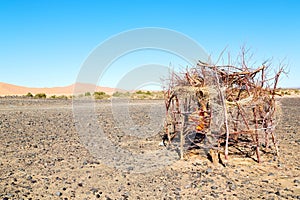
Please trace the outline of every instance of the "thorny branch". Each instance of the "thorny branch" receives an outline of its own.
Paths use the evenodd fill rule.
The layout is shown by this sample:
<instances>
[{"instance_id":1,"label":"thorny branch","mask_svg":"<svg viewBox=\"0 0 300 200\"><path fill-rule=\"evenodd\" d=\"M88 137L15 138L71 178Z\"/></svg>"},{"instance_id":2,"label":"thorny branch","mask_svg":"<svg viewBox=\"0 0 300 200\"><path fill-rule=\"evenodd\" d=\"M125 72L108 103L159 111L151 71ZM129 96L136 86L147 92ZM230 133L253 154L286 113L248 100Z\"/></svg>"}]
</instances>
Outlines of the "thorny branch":
<instances>
[{"instance_id":1,"label":"thorny branch","mask_svg":"<svg viewBox=\"0 0 300 200\"><path fill-rule=\"evenodd\" d=\"M220 66L206 63L199 61L196 67L189 69L182 75L172 73L169 86L165 92L166 111L165 132L165 136L170 146L174 137L179 134L181 139L180 150L181 158L183 155L183 150L184 146L191 145L212 149L217 149L221 152L220 147L224 146L224 154L226 159L228 159L229 149L229 144L233 147L243 146L255 150L258 162L260 162L260 149L262 145L269 148L269 135L271 135L273 145L278 156L278 148L274 130L279 113L277 109L277 103L275 97L279 79L282 73L286 73L283 65L281 65L273 77L269 77L267 72L269 66L265 63L256 69L248 68L245 56L246 50L243 48L241 66L226 65ZM188 136L193 133L196 135L193 143ZM190 139L185 142L183 137L186 137ZM207 143L202 145L203 141Z\"/></svg>"}]
</instances>

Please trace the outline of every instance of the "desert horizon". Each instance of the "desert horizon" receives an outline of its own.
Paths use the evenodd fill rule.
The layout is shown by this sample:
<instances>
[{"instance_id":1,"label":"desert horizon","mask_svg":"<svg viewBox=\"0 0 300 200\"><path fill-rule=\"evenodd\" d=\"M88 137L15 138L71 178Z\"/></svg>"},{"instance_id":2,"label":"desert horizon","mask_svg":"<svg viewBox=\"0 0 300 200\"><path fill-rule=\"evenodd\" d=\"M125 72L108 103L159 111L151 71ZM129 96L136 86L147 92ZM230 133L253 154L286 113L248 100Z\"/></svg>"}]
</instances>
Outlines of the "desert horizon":
<instances>
[{"instance_id":1,"label":"desert horizon","mask_svg":"<svg viewBox=\"0 0 300 200\"><path fill-rule=\"evenodd\" d=\"M13 84L10 83L0 82L0 97L9 96L23 96L29 93L34 94L32 95L43 93L47 95L47 96L56 95L63 95L67 96L84 94L87 92L93 93L96 92L104 92L109 95L113 95L114 92L134 92L137 90L128 91L123 89L103 86L96 85L88 83L78 83L80 82L75 83L65 86L43 87L30 87ZM278 90L283 90L281 91L283 95L297 95L298 97L299 93L300 87L295 87L297 88L278 88ZM149 90L152 92L158 91L156 90ZM76 92L75 89L75 85L76 87Z\"/></svg>"},{"instance_id":2,"label":"desert horizon","mask_svg":"<svg viewBox=\"0 0 300 200\"><path fill-rule=\"evenodd\" d=\"M114 93L116 91L122 91L119 89L113 88L100 86L87 83L74 83L70 85L65 86L45 87L29 87L12 84L3 82L0 82L0 96L15 95L19 96L20 95L25 95L28 93L36 94L40 93L44 93L47 95L70 95L88 92L100 92L98 91L104 92L110 95ZM75 89L75 85L76 87L76 92Z\"/></svg>"}]
</instances>

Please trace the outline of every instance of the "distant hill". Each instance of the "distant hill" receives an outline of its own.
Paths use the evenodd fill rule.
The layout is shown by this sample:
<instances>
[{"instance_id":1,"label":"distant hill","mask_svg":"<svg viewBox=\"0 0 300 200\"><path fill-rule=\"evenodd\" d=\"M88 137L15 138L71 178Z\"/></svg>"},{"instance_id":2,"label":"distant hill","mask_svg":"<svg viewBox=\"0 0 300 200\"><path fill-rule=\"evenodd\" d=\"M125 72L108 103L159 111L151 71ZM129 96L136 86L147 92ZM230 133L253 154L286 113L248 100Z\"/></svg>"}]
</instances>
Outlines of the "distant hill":
<instances>
[{"instance_id":1,"label":"distant hill","mask_svg":"<svg viewBox=\"0 0 300 200\"><path fill-rule=\"evenodd\" d=\"M90 92L92 93L96 91L101 91L111 95L112 93L116 91L116 89L114 88L104 87L98 86L91 84L82 83L78 83L67 86L61 87L41 88L33 88L20 86L6 83L0 82L0 96L13 95L25 95L29 92L33 94L42 93L44 93L48 95L68 95L79 94L83 94L86 92ZM75 85L76 87L76 91L74 91Z\"/></svg>"}]
</instances>

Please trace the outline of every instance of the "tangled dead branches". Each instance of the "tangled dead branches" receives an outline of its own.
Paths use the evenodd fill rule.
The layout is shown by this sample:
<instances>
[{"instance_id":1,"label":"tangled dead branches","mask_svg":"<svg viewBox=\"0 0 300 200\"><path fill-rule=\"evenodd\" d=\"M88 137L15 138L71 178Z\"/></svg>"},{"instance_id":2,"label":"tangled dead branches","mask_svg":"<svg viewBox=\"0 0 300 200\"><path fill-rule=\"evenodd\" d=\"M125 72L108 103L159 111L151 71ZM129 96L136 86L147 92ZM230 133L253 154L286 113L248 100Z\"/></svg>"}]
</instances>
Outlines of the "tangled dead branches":
<instances>
[{"instance_id":1,"label":"tangled dead branches","mask_svg":"<svg viewBox=\"0 0 300 200\"><path fill-rule=\"evenodd\" d=\"M180 135L180 144L179 146L181 158L183 158L184 152L192 147L203 148L207 150L214 149L221 153L223 146L225 158L228 159L229 147L244 148L255 150L257 161L260 162L260 148L263 147L267 148L272 147L277 155L279 154L277 142L274 130L279 118L280 113L278 104L275 98L277 85L281 74L285 71L281 66L272 78L267 77L268 67L263 65L255 69L251 69L245 66L239 67L227 65L228 66L219 66L213 65L199 61L196 67L187 70L182 76L174 73L171 75L169 85L165 92L166 117L165 124L165 137L169 146L176 136ZM271 143L268 141L271 137Z\"/></svg>"}]
</instances>

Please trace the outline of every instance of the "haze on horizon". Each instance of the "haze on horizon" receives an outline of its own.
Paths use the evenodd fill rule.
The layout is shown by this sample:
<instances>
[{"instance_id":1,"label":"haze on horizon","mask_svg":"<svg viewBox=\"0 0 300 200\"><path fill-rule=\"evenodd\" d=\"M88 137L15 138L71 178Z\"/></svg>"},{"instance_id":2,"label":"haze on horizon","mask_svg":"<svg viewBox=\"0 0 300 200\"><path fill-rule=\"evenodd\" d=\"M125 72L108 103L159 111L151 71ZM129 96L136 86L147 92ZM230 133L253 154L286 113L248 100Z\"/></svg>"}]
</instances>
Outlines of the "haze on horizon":
<instances>
[{"instance_id":1,"label":"haze on horizon","mask_svg":"<svg viewBox=\"0 0 300 200\"><path fill-rule=\"evenodd\" d=\"M300 75L300 47L300 23L299 2L290 0L284 1L259 0L247 1L236 1L232 0L222 1L186 1L172 0L161 1L155 0L135 1L110 1L106 2L89 0L72 2L44 0L38 1L2 0L0 4L0 22L1 26L0 39L0 82L29 87L45 87L66 86L74 83L82 65L91 52L101 43L111 37L122 32L138 28L151 27L159 27L174 30L188 36L200 44L215 60L226 46L233 58L237 57L241 46L246 45L254 55L252 62L256 61L256 67L266 60L271 59L272 66L276 68L280 62L287 64L289 72L288 77L282 76L279 87L293 88L300 87L298 75ZM187 63L183 60L171 54L157 51L141 51L125 56L114 62L99 81L98 85L109 87L115 87L120 79L133 68L144 63L156 63L167 66L171 65L177 69L186 67Z\"/></svg>"}]
</instances>

